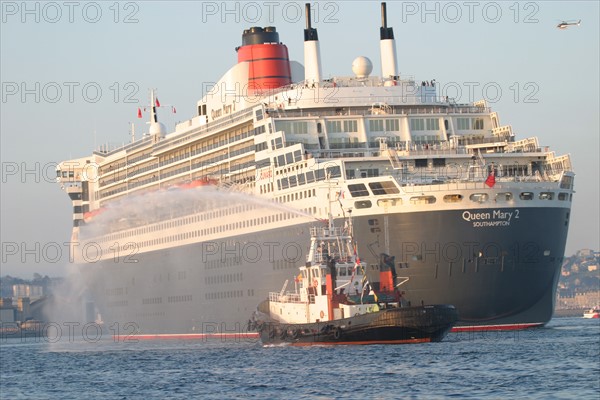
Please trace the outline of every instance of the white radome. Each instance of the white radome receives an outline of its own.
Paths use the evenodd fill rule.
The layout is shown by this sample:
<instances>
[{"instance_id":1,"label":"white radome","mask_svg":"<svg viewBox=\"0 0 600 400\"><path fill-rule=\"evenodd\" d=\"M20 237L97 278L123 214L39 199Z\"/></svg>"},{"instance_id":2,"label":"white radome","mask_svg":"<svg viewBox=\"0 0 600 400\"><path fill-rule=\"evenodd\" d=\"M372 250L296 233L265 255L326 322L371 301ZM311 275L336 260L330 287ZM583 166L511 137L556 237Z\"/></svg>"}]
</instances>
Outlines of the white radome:
<instances>
[{"instance_id":1,"label":"white radome","mask_svg":"<svg viewBox=\"0 0 600 400\"><path fill-rule=\"evenodd\" d=\"M164 137L165 136L167 132L166 128L164 124L160 122L155 122L157 123L151 123L150 125L149 134L152 135L157 135L157 134L162 137Z\"/></svg>"},{"instance_id":2,"label":"white radome","mask_svg":"<svg viewBox=\"0 0 600 400\"><path fill-rule=\"evenodd\" d=\"M357 78L365 78L369 76L373 69L373 65L370 59L364 56L358 56L352 63L352 70L354 74L355 74Z\"/></svg>"}]
</instances>

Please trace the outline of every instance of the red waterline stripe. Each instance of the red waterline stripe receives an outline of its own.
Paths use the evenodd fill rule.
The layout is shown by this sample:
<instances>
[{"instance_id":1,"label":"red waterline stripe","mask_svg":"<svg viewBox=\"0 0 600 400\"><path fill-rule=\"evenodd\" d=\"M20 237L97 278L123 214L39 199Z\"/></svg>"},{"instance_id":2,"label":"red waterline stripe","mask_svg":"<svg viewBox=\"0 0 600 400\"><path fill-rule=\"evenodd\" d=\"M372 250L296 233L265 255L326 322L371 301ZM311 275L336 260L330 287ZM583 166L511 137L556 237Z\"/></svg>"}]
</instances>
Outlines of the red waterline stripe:
<instances>
[{"instance_id":1,"label":"red waterline stripe","mask_svg":"<svg viewBox=\"0 0 600 400\"><path fill-rule=\"evenodd\" d=\"M543 323L523 323L521 324L512 324L490 325L464 326L456 326L452 328L451 332L466 332L489 331L498 331L521 330L530 328L543 326Z\"/></svg>"},{"instance_id":2,"label":"red waterline stripe","mask_svg":"<svg viewBox=\"0 0 600 400\"><path fill-rule=\"evenodd\" d=\"M359 345L382 344L403 344L422 343L426 343L432 341L428 338L421 339L395 340L362 341L353 341L331 342L310 342L302 343L298 342L294 343L288 343L292 346L302 346L325 345Z\"/></svg>"}]
</instances>

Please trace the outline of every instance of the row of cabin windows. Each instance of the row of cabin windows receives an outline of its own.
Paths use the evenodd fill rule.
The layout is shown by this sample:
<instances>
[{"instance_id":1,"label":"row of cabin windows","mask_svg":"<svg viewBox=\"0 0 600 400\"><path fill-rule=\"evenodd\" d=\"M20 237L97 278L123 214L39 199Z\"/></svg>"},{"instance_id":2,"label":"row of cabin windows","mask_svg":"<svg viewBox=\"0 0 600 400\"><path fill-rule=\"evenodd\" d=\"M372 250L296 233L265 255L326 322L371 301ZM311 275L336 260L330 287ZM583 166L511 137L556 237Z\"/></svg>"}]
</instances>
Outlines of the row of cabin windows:
<instances>
[{"instance_id":1,"label":"row of cabin windows","mask_svg":"<svg viewBox=\"0 0 600 400\"><path fill-rule=\"evenodd\" d=\"M425 119L410 119L410 127L411 131L439 131L439 118L427 118Z\"/></svg>"},{"instance_id":2,"label":"row of cabin windows","mask_svg":"<svg viewBox=\"0 0 600 400\"><path fill-rule=\"evenodd\" d=\"M274 165L277 167L280 167L297 162L302 161L302 155L300 150L296 150L296 151L283 154L273 158Z\"/></svg>"},{"instance_id":3,"label":"row of cabin windows","mask_svg":"<svg viewBox=\"0 0 600 400\"><path fill-rule=\"evenodd\" d=\"M307 198L316 197L316 189L308 190L301 191L292 193L278 197L275 200L278 202L283 203L290 202ZM301 210L311 214L311 208ZM314 211L313 209L312 214L316 213L316 207L313 207Z\"/></svg>"},{"instance_id":4,"label":"row of cabin windows","mask_svg":"<svg viewBox=\"0 0 600 400\"><path fill-rule=\"evenodd\" d=\"M460 130L483 130L484 128L484 122L483 118L457 118L457 129Z\"/></svg>"},{"instance_id":5,"label":"row of cabin windows","mask_svg":"<svg viewBox=\"0 0 600 400\"><path fill-rule=\"evenodd\" d=\"M292 269L296 269L297 267L295 263L288 261L290 260L285 260L281 259L283 260L277 260L273 262L273 270Z\"/></svg>"},{"instance_id":6,"label":"row of cabin windows","mask_svg":"<svg viewBox=\"0 0 600 400\"><path fill-rule=\"evenodd\" d=\"M134 315L135 318L140 319L153 319L162 318L166 316L166 313L163 311L152 311L148 312L136 312Z\"/></svg>"},{"instance_id":7,"label":"row of cabin windows","mask_svg":"<svg viewBox=\"0 0 600 400\"><path fill-rule=\"evenodd\" d=\"M196 145L192 145L184 149L160 157L159 164L161 167L211 150L218 147L245 139L254 135L257 135L265 132L265 126L261 126L248 130L248 127L244 127L242 132L234 136L227 138L225 134L218 138L212 138ZM126 166L125 162L121 163L112 163L107 166L100 167L100 175ZM133 164L151 156L151 153L147 153L127 160L127 164L132 168L136 168ZM155 168L155 166L147 167L143 170L138 168L138 174L149 169Z\"/></svg>"},{"instance_id":8,"label":"row of cabin windows","mask_svg":"<svg viewBox=\"0 0 600 400\"><path fill-rule=\"evenodd\" d=\"M396 132L400 131L400 126L399 119L368 119L369 132ZM326 127L328 133L358 132L358 120L337 120L325 121ZM411 131L440 131L440 118L409 118ZM290 134L308 134L308 122L284 121L276 121L277 130ZM480 130L484 129L484 118L457 118L457 126L459 130ZM319 121L317 124L317 133L322 134L322 125ZM446 129L448 129L448 123L446 119L444 123Z\"/></svg>"},{"instance_id":9,"label":"row of cabin windows","mask_svg":"<svg viewBox=\"0 0 600 400\"><path fill-rule=\"evenodd\" d=\"M108 236L107 238L100 240L100 242L112 242L117 240L131 237L133 235L138 235L161 231L165 229L180 227L190 224L222 218L230 215L250 212L254 210L254 207L247 205L241 205L233 207L209 212L205 214L186 217L178 220L164 222L154 225L142 228L138 228L131 232L116 233Z\"/></svg>"},{"instance_id":10,"label":"row of cabin windows","mask_svg":"<svg viewBox=\"0 0 600 400\"><path fill-rule=\"evenodd\" d=\"M299 217L298 215L290 213L284 213L271 216L263 217L227 224L205 229L192 231L164 237L147 241L142 241L139 246L143 247L164 244L174 242L182 241L205 236L257 226L261 226L265 224L283 221ZM124 246L123 251L127 250Z\"/></svg>"},{"instance_id":11,"label":"row of cabin windows","mask_svg":"<svg viewBox=\"0 0 600 400\"><path fill-rule=\"evenodd\" d=\"M368 184L370 188L374 195L384 195L395 194L400 193L399 188L391 181L384 181L380 182L372 182ZM363 197L371 195L364 184L360 183L361 184L349 184L348 189L352 197Z\"/></svg>"},{"instance_id":12,"label":"row of cabin windows","mask_svg":"<svg viewBox=\"0 0 600 400\"><path fill-rule=\"evenodd\" d=\"M307 163L302 163L304 164L300 164L292 165L284 169L276 170L276 175L284 175L288 174L295 173L294 171L298 171L304 167L304 168L308 168ZM257 167L258 169L258 164Z\"/></svg>"},{"instance_id":13,"label":"row of cabin windows","mask_svg":"<svg viewBox=\"0 0 600 400\"><path fill-rule=\"evenodd\" d=\"M290 188L323 180L330 178L336 178L341 177L341 168L338 166L332 166L324 169L320 168L315 171L309 171L305 173L300 173L296 175L293 175L277 180L278 190L284 190Z\"/></svg>"},{"instance_id":14,"label":"row of cabin windows","mask_svg":"<svg viewBox=\"0 0 600 400\"><path fill-rule=\"evenodd\" d=\"M255 146L252 144L245 147L224 154L220 154L210 158L202 158L196 161L191 165L187 163L181 167L166 171L160 172L160 179L163 180L182 173L202 168L213 166L219 162L245 153L251 152L255 150ZM101 192L98 198L104 198L154 182L158 181L159 177L155 174L145 179L136 179L129 183L118 188ZM240 164L233 164L229 170L223 171L225 173L230 173L238 170L247 168L255 165L255 161L250 161ZM121 179L116 175L111 182L100 181L100 187ZM153 169L156 167L152 167L133 172L129 176L144 172L147 169Z\"/></svg>"},{"instance_id":15,"label":"row of cabin windows","mask_svg":"<svg viewBox=\"0 0 600 400\"><path fill-rule=\"evenodd\" d=\"M285 213L257 218L250 220L233 223L205 229L192 231L141 242L139 244L140 247L152 246L166 244L172 242L177 242L194 238L202 237L213 234L222 233L228 231L234 231L255 226L262 226L268 223L273 223L300 217L300 215L289 213ZM121 252L128 252L127 255L132 256L137 252L137 245L131 242L119 247ZM299 210L299 211L307 213L311 212L316 213L316 207ZM220 265L224 262L217 260ZM110 250L115 250L111 246ZM132 251L132 246L134 247Z\"/></svg>"},{"instance_id":16,"label":"row of cabin windows","mask_svg":"<svg viewBox=\"0 0 600 400\"><path fill-rule=\"evenodd\" d=\"M252 219L239 221L232 223L204 229L187 232L142 242L139 244L143 247L166 243L181 240L186 240L207 235L219 233L232 230L241 229L287 220L299 217L295 214L291 213L281 213ZM199 216L186 218L181 220L164 223L146 228L139 228L133 232L125 232L109 235L107 238L100 240L101 243L110 244L115 241L131 237L131 235L138 235L173 228L211 219L203 215L200 219ZM127 251L133 243L128 243L122 246L122 250ZM222 214L219 212L212 212L211 215ZM314 188L312 192L308 191L309 197L311 193L315 194ZM300 211L310 212L310 208Z\"/></svg>"},{"instance_id":17,"label":"row of cabin windows","mask_svg":"<svg viewBox=\"0 0 600 400\"><path fill-rule=\"evenodd\" d=\"M275 131L282 131L288 134L308 134L308 122L304 121L281 121L275 120Z\"/></svg>"},{"instance_id":18,"label":"row of cabin windows","mask_svg":"<svg viewBox=\"0 0 600 400\"><path fill-rule=\"evenodd\" d=\"M207 260L205 263L205 269L208 270L214 269L225 268L240 265L242 264L242 256L236 256L234 257L227 257L223 259L222 258L211 260Z\"/></svg>"},{"instance_id":19,"label":"row of cabin windows","mask_svg":"<svg viewBox=\"0 0 600 400\"><path fill-rule=\"evenodd\" d=\"M238 272L236 273L219 275L213 276L209 276L205 277L205 284L208 285L221 284L225 284L237 282L243 282L243 272Z\"/></svg>"},{"instance_id":20,"label":"row of cabin windows","mask_svg":"<svg viewBox=\"0 0 600 400\"><path fill-rule=\"evenodd\" d=\"M375 168L369 168L365 169L349 169L345 170L347 179L378 177L379 175L379 169Z\"/></svg>"},{"instance_id":21,"label":"row of cabin windows","mask_svg":"<svg viewBox=\"0 0 600 400\"><path fill-rule=\"evenodd\" d=\"M409 201L411 205L428 204L434 204L437 200L436 196L428 195L410 197ZM377 201L377 205L381 207L401 205L404 204L402 198L395 198L391 199L382 199ZM472 202L483 203L489 201L490 196L486 193L473 193L468 197ZM501 193L497 193L494 202L508 202L513 200L513 194L510 192L505 192ZM463 201L463 196L460 194L451 194L443 196L443 201L447 203L457 203ZM362 183L363 190L356 190L353 192L350 186L360 186L358 185L349 185L350 191L353 197L368 196L368 192ZM354 204L356 208L371 208L373 203L369 200L357 200ZM554 200L554 192L542 192L537 196L541 200ZM518 197L522 200L533 200L535 195L531 192L521 192ZM560 192L557 197L559 201L572 201L572 195L568 193Z\"/></svg>"},{"instance_id":22,"label":"row of cabin windows","mask_svg":"<svg viewBox=\"0 0 600 400\"><path fill-rule=\"evenodd\" d=\"M226 291L222 292L206 293L205 296L205 300L219 300L231 298L236 298L243 297L243 290L236 290L234 291Z\"/></svg>"}]
</instances>

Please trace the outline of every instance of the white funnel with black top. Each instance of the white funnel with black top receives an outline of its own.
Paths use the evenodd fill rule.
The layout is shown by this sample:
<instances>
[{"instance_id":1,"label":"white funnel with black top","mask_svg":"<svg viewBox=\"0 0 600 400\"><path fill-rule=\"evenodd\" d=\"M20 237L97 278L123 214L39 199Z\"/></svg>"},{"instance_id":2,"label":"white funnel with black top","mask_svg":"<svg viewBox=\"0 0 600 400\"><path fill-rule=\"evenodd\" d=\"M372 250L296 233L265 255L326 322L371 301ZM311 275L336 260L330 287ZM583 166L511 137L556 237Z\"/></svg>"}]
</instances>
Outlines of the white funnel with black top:
<instances>
[{"instance_id":1,"label":"white funnel with black top","mask_svg":"<svg viewBox=\"0 0 600 400\"><path fill-rule=\"evenodd\" d=\"M398 72L397 73L396 51L393 28L387 26L387 22L386 3L382 1L381 5L382 25L380 29L380 52L381 58L382 78L397 80Z\"/></svg>"},{"instance_id":2,"label":"white funnel with black top","mask_svg":"<svg viewBox=\"0 0 600 400\"><path fill-rule=\"evenodd\" d=\"M317 30L311 27L310 2L305 4L306 20L306 28L304 31L304 46L305 80L308 83L317 83L321 81L322 72L321 69L320 50Z\"/></svg>"}]
</instances>

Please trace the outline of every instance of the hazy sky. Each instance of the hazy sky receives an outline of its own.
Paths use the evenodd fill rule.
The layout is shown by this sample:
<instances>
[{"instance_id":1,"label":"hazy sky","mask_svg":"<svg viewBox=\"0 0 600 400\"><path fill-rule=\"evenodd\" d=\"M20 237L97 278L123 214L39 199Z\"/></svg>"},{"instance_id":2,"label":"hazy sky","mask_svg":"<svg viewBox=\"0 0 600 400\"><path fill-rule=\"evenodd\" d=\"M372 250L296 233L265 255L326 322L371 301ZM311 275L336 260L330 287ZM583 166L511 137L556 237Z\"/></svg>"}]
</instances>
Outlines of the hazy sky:
<instances>
[{"instance_id":1,"label":"hazy sky","mask_svg":"<svg viewBox=\"0 0 600 400\"><path fill-rule=\"evenodd\" d=\"M174 1L92 2L40 2L2 1L1 36L1 209L2 275L31 277L33 272L51 275L63 274L69 255L63 243L70 240L72 213L71 201L54 181L54 166L61 160L86 156L99 144L128 142L129 122L135 122L138 135L147 129L145 124L136 118L137 107L148 103L148 89L157 87L160 103L176 106L177 115L162 112L159 116L171 131L175 122L193 117L204 83L217 81L236 61L235 47L240 45L242 30L251 26L276 26L293 59L303 62L303 2L267 1L248 2ZM570 153L577 176L567 255L581 248L599 249L599 83L600 13L597 1L471 2L388 1L388 24L394 28L400 72L405 76L413 76L417 81L435 79L448 94L464 102L485 98L500 115L501 125L511 124L518 138L536 136L558 154ZM319 29L324 76L351 75L351 63L356 56L365 55L373 61L375 73L379 74L379 2L313 2L317 14L313 25ZM582 25L561 31L555 27L561 20L580 20Z\"/></svg>"}]
</instances>

